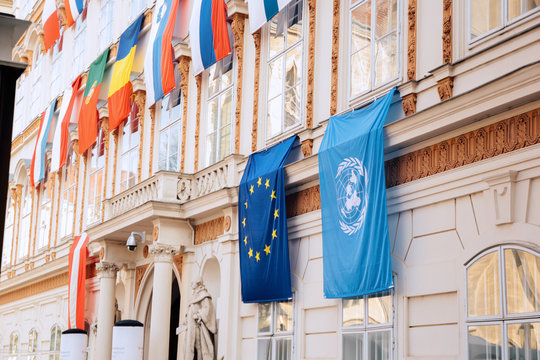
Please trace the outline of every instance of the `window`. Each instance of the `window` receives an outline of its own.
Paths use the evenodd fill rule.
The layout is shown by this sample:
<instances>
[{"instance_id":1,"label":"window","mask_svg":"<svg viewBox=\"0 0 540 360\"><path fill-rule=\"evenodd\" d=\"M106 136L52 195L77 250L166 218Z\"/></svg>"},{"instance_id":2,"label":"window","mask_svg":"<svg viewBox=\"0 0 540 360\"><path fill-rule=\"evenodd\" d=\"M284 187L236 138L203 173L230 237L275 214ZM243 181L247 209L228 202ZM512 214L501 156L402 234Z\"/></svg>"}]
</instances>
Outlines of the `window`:
<instances>
[{"instance_id":1,"label":"window","mask_svg":"<svg viewBox=\"0 0 540 360\"><path fill-rule=\"evenodd\" d=\"M86 39L86 29L87 25L86 18L84 12L76 19L75 28L74 53L73 62L73 77L78 76L83 70L85 65L85 50L87 46Z\"/></svg>"},{"instance_id":2,"label":"window","mask_svg":"<svg viewBox=\"0 0 540 360\"><path fill-rule=\"evenodd\" d=\"M205 165L209 166L221 160L232 152L231 145L232 126L231 122L233 114L232 100L233 96L233 87L232 54L215 64L206 73L208 76L208 89L206 137Z\"/></svg>"},{"instance_id":3,"label":"window","mask_svg":"<svg viewBox=\"0 0 540 360\"><path fill-rule=\"evenodd\" d=\"M138 172L139 154L138 148L139 146L139 121L138 116L139 109L137 105L133 102L131 113L122 126L122 132L120 166L120 191L123 191L133 186L137 181Z\"/></svg>"},{"instance_id":4,"label":"window","mask_svg":"<svg viewBox=\"0 0 540 360\"><path fill-rule=\"evenodd\" d=\"M22 132L23 128L24 119L25 111L26 110L24 105L26 84L26 80L27 78L25 73L22 73L20 77L17 80L17 85L15 105L14 114L13 128L12 135L12 139L16 137L20 133Z\"/></svg>"},{"instance_id":5,"label":"window","mask_svg":"<svg viewBox=\"0 0 540 360\"><path fill-rule=\"evenodd\" d=\"M2 257L2 261L1 266L3 268L10 265L11 257L11 252L13 240L14 215L15 211L15 202L12 196L8 195L8 201L6 209L6 215L4 236Z\"/></svg>"},{"instance_id":6,"label":"window","mask_svg":"<svg viewBox=\"0 0 540 360\"><path fill-rule=\"evenodd\" d=\"M489 250L475 259L466 269L467 289L467 317L468 351L469 359L540 359L540 257L536 254L521 248L503 246Z\"/></svg>"},{"instance_id":7,"label":"window","mask_svg":"<svg viewBox=\"0 0 540 360\"><path fill-rule=\"evenodd\" d=\"M40 198L38 238L37 249L39 250L44 248L48 245L50 224L52 213L52 209L51 209L53 186L49 185L48 179L49 175L47 170L46 176L41 185L41 194ZM45 168L48 169L48 166Z\"/></svg>"},{"instance_id":8,"label":"window","mask_svg":"<svg viewBox=\"0 0 540 360\"><path fill-rule=\"evenodd\" d=\"M349 89L350 99L385 84L398 77L398 51L397 0L379 0L357 1L351 0L350 17L350 28Z\"/></svg>"},{"instance_id":9,"label":"window","mask_svg":"<svg viewBox=\"0 0 540 360\"><path fill-rule=\"evenodd\" d=\"M303 23L302 18L303 0L293 0L269 23L268 46L268 77L267 110L267 125L266 134L267 138L271 138L300 124L302 117L302 105L303 51Z\"/></svg>"},{"instance_id":10,"label":"window","mask_svg":"<svg viewBox=\"0 0 540 360\"><path fill-rule=\"evenodd\" d=\"M29 250L30 230L30 226L32 210L32 195L30 189L30 185L26 185L23 195L23 203L21 211L20 228L18 240L18 253L17 259L21 260L27 257Z\"/></svg>"},{"instance_id":11,"label":"window","mask_svg":"<svg viewBox=\"0 0 540 360\"><path fill-rule=\"evenodd\" d=\"M71 145L68 153L68 157L63 172L63 190L61 198L61 225L60 234L62 238L72 234L73 228L74 214L75 188L77 175L76 162L76 156Z\"/></svg>"},{"instance_id":12,"label":"window","mask_svg":"<svg viewBox=\"0 0 540 360\"><path fill-rule=\"evenodd\" d=\"M258 304L258 325L257 348L257 360L289 360L293 358L294 315L293 317L294 309L293 300L280 302L262 303Z\"/></svg>"},{"instance_id":13,"label":"window","mask_svg":"<svg viewBox=\"0 0 540 360\"><path fill-rule=\"evenodd\" d=\"M9 354L11 355L15 355L17 354L19 339L18 335L16 332L12 332L10 336L9 350ZM7 359L12 360L16 360L17 358L17 356L11 356Z\"/></svg>"},{"instance_id":14,"label":"window","mask_svg":"<svg viewBox=\"0 0 540 360\"><path fill-rule=\"evenodd\" d=\"M62 77L63 73L63 56L61 56L61 41L57 41L53 47L52 64L52 73L51 90L50 95L53 97L60 93L61 86L63 85L63 81Z\"/></svg>"},{"instance_id":15,"label":"window","mask_svg":"<svg viewBox=\"0 0 540 360\"><path fill-rule=\"evenodd\" d=\"M42 110L41 105L41 91L40 91L42 84L41 85L42 62L42 57L40 47L39 45L34 52L34 58L32 68L32 89L35 91L31 91L32 104L31 105L31 115L27 121L24 125L25 128L35 117L39 115Z\"/></svg>"},{"instance_id":16,"label":"window","mask_svg":"<svg viewBox=\"0 0 540 360\"><path fill-rule=\"evenodd\" d=\"M113 0L101 0L100 26L100 51L104 50L111 44L112 40L112 29L113 7Z\"/></svg>"},{"instance_id":17,"label":"window","mask_svg":"<svg viewBox=\"0 0 540 360\"><path fill-rule=\"evenodd\" d=\"M59 360L60 358L60 351L61 337L62 331L59 325L56 325L51 328L50 347L50 351L49 360Z\"/></svg>"},{"instance_id":18,"label":"window","mask_svg":"<svg viewBox=\"0 0 540 360\"><path fill-rule=\"evenodd\" d=\"M27 356L27 360L37 360L38 340L38 334L36 329L32 329L29 333L28 350L29 355Z\"/></svg>"},{"instance_id":19,"label":"window","mask_svg":"<svg viewBox=\"0 0 540 360\"><path fill-rule=\"evenodd\" d=\"M495 29L501 28L507 25L515 19L525 14L532 12L532 10L540 7L540 0L470 0L470 40L474 40L479 37Z\"/></svg>"},{"instance_id":20,"label":"window","mask_svg":"<svg viewBox=\"0 0 540 360\"><path fill-rule=\"evenodd\" d=\"M105 161L105 148L104 135L101 126L99 126L98 134L98 138L95 145L91 149L90 157L88 165L89 169L89 192L87 202L87 208L86 217L87 224L91 224L100 220L101 216L103 189L103 181Z\"/></svg>"},{"instance_id":21,"label":"window","mask_svg":"<svg viewBox=\"0 0 540 360\"><path fill-rule=\"evenodd\" d=\"M161 103L160 122L159 145L160 146L159 151L158 170L179 171L179 151L180 142L179 140L181 136L180 119L182 115L182 97L180 92L174 91L162 99ZM170 98L175 95L176 95L176 98Z\"/></svg>"},{"instance_id":22,"label":"window","mask_svg":"<svg viewBox=\"0 0 540 360\"><path fill-rule=\"evenodd\" d=\"M393 345L393 306L392 291L389 290L379 293L352 298L342 300L342 360L361 359L372 359L383 360L392 359Z\"/></svg>"},{"instance_id":23,"label":"window","mask_svg":"<svg viewBox=\"0 0 540 360\"><path fill-rule=\"evenodd\" d=\"M146 8L146 0L132 0L131 3L131 8L130 19L133 20Z\"/></svg>"}]
</instances>

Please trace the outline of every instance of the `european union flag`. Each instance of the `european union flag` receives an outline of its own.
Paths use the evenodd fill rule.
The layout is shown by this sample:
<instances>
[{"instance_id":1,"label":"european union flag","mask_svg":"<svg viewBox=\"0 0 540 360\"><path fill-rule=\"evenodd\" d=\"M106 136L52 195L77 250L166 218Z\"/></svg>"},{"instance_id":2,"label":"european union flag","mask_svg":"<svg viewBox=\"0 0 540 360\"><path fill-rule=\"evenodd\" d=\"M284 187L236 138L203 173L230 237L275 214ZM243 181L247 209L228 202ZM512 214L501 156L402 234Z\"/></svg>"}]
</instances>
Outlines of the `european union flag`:
<instances>
[{"instance_id":1,"label":"european union flag","mask_svg":"<svg viewBox=\"0 0 540 360\"><path fill-rule=\"evenodd\" d=\"M239 186L239 246L242 292L242 300L247 303L252 302L264 302L285 300L292 298L288 243L287 222L285 204L284 171L283 167L297 136L294 136L266 150L253 154L249 157L248 162Z\"/></svg>"},{"instance_id":2,"label":"european union flag","mask_svg":"<svg viewBox=\"0 0 540 360\"><path fill-rule=\"evenodd\" d=\"M384 97L365 108L340 116L332 117L329 122L319 152L319 165L323 238L323 263L324 291L327 298L336 298L358 296L385 290L392 287L391 257L389 248L383 144L383 126L394 93L394 89Z\"/></svg>"}]
</instances>

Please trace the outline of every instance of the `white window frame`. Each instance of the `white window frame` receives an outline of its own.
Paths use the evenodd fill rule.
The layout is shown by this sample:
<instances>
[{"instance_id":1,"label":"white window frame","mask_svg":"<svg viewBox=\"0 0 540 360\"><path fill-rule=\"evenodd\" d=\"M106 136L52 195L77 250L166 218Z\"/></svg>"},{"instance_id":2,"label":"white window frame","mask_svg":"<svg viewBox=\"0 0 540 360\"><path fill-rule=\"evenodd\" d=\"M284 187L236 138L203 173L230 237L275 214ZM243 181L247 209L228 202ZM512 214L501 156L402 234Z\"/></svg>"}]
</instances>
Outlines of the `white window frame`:
<instances>
[{"instance_id":1,"label":"white window frame","mask_svg":"<svg viewBox=\"0 0 540 360\"><path fill-rule=\"evenodd\" d=\"M275 301L271 302L271 323L269 332L259 332L258 328L259 324L259 315L258 306L261 304L257 304L256 328L256 353L258 357L259 340L267 339L271 341L272 356L270 360L276 360L276 339L291 339L291 359L295 359L296 349L296 331L297 333L296 324L296 297L293 293L293 298L289 300L292 304L292 331L280 332L276 331L275 327L276 323L276 319L275 317L277 304L281 302L285 302L288 300L280 301Z\"/></svg>"},{"instance_id":2,"label":"white window frame","mask_svg":"<svg viewBox=\"0 0 540 360\"><path fill-rule=\"evenodd\" d=\"M139 119L137 119L138 122L136 135L138 138L136 145L130 144L128 149L124 150L124 143L126 140L123 132L126 125L131 127L132 120L132 111L130 111L130 115L128 117L121 125L119 129L119 133L122 134L120 146L119 159L119 170L120 174L119 189L119 193L129 189L137 183L138 176L139 160L140 135L140 128L141 124ZM122 180L122 165L126 158L129 164L129 158L132 154L136 152L137 166L133 169L134 177L128 176L126 180ZM130 179L134 178L134 182L130 186ZM130 137L136 133L131 133L131 128L130 131ZM132 103L131 110L133 106Z\"/></svg>"},{"instance_id":3,"label":"white window frame","mask_svg":"<svg viewBox=\"0 0 540 360\"><path fill-rule=\"evenodd\" d=\"M27 78L26 74L22 73L20 77L17 80L17 87L15 105L14 114L14 118L12 134L12 140L21 133L24 127L25 108L24 104L25 96L25 90Z\"/></svg>"},{"instance_id":4,"label":"white window frame","mask_svg":"<svg viewBox=\"0 0 540 360\"><path fill-rule=\"evenodd\" d=\"M397 84L401 81L402 73L402 33L401 29L402 19L401 0L396 0L397 5L396 16L396 42L397 46L396 51L396 63L397 69L396 76L382 83L375 85L375 47L376 41L373 36L376 26L374 26L376 17L376 0L372 0L371 19L372 29L370 46L370 82L369 89L354 95L351 92L351 74L352 64L351 60L352 40L352 11L369 0L348 0L347 11L347 19L346 23L349 28L344 32L346 37L347 45L345 73L344 79L346 83L347 104L349 107L360 102L369 94L379 92L383 92Z\"/></svg>"},{"instance_id":5,"label":"white window frame","mask_svg":"<svg viewBox=\"0 0 540 360\"><path fill-rule=\"evenodd\" d=\"M21 206L20 215L20 223L19 230L17 254L16 258L17 262L26 259L29 255L29 249L31 234L32 205L32 195L30 191L30 183L25 186L23 201ZM27 225L29 228L25 229Z\"/></svg>"},{"instance_id":6,"label":"white window frame","mask_svg":"<svg viewBox=\"0 0 540 360\"><path fill-rule=\"evenodd\" d=\"M270 21L265 24L262 29L263 35L261 43L262 54L264 54L264 60L261 60L261 68L260 79L265 81L260 81L259 87L263 97L262 106L259 107L259 126L262 127L263 143L267 145L276 143L294 133L305 126L306 83L307 75L307 71L306 67L307 63L306 57L308 48L309 38L309 23L308 0L303 0L302 9L302 38L294 43L286 47L278 53L270 57ZM298 46L302 49L301 91L300 98L300 117L298 123L288 128L284 128L284 110L282 110L282 117L281 121L282 131L273 136L268 134L268 125L269 93L268 86L270 82L270 77L269 65L279 57L283 57L282 78L282 89L281 96L285 96L284 85L285 87L286 65L286 54ZM285 100L283 98L282 107L284 109Z\"/></svg>"},{"instance_id":7,"label":"white window frame","mask_svg":"<svg viewBox=\"0 0 540 360\"><path fill-rule=\"evenodd\" d=\"M113 36L113 26L114 0L101 0L100 9L99 42L99 48L101 52L108 48L112 42Z\"/></svg>"},{"instance_id":8,"label":"white window frame","mask_svg":"<svg viewBox=\"0 0 540 360\"><path fill-rule=\"evenodd\" d=\"M32 328L28 333L28 353L27 360L37 360L38 358L39 345L38 338L39 334L36 328Z\"/></svg>"},{"instance_id":9,"label":"white window frame","mask_svg":"<svg viewBox=\"0 0 540 360\"><path fill-rule=\"evenodd\" d=\"M467 263L464 270L465 280L465 321L464 325L465 343L465 350L469 360L469 345L468 341L469 334L468 330L469 326L475 326L498 325L501 327L501 360L508 360L508 346L507 325L517 323L521 323L540 322L540 311L535 312L511 314L507 314L506 293L506 276L504 251L508 249L523 251L540 258L540 254L530 249L516 245L501 245L490 248L484 251ZM469 307L467 270L484 256L497 251L498 268L499 274L499 311L500 315L469 316L468 305Z\"/></svg>"},{"instance_id":10,"label":"white window frame","mask_svg":"<svg viewBox=\"0 0 540 360\"><path fill-rule=\"evenodd\" d=\"M75 203L71 203L71 212L69 205L69 191L73 189L75 199L76 186L77 182L78 172L76 168L76 158L77 155L72 148L71 150L68 150L68 158L66 163L63 168L62 175L62 180L60 210L60 240L72 235L73 231L73 220L75 216ZM73 184L65 184L68 178L67 172L73 166L74 175ZM67 216L71 213L72 213L71 217Z\"/></svg>"},{"instance_id":11,"label":"white window frame","mask_svg":"<svg viewBox=\"0 0 540 360\"><path fill-rule=\"evenodd\" d=\"M83 19L82 13L76 20L75 25L74 47L73 66L73 78L76 78L83 70L86 64L85 60L86 52L85 50L87 45L86 41L87 35L87 18Z\"/></svg>"},{"instance_id":12,"label":"white window frame","mask_svg":"<svg viewBox=\"0 0 540 360\"><path fill-rule=\"evenodd\" d=\"M467 3L467 26L466 30L468 43L471 47L488 39L492 37L492 35L496 33L512 27L516 24L527 18L533 17L540 14L540 7L537 7L525 12L514 18L508 21L508 0L499 0L501 3L501 24L486 32L478 36L473 39L471 30L472 22L472 10L471 8L472 4L471 0L467 0L466 5Z\"/></svg>"},{"instance_id":13,"label":"white window frame","mask_svg":"<svg viewBox=\"0 0 540 360\"><path fill-rule=\"evenodd\" d=\"M371 294L360 296L355 298L364 298L364 317L362 325L345 327L343 325L343 299L341 299L339 307L339 332L340 350L339 359L343 359L343 336L347 334L362 334L364 338L363 342L362 359L369 359L368 353L369 349L368 342L368 336L370 333L386 331L390 330L392 348L390 349L391 359L397 359L396 348L396 293L395 287L388 290L390 292L391 304L391 320L389 323L381 324L369 324L368 300Z\"/></svg>"},{"instance_id":14,"label":"white window frame","mask_svg":"<svg viewBox=\"0 0 540 360\"><path fill-rule=\"evenodd\" d=\"M49 360L59 360L60 358L60 353L61 335L62 331L61 327L57 324L55 324L51 329L49 348L50 352L49 353ZM53 342L54 339L54 344Z\"/></svg>"},{"instance_id":15,"label":"white window frame","mask_svg":"<svg viewBox=\"0 0 540 360\"><path fill-rule=\"evenodd\" d=\"M180 96L180 103L173 108L166 110L172 93L170 93L160 100L159 111L159 131L157 135L157 142L158 146L157 157L157 171L171 171L178 172L180 169L182 134L183 109L184 101L182 93ZM169 169L169 160L171 156L169 152L169 140L172 135L173 134L178 137L177 160L176 169ZM161 157L162 155L160 146L161 142L161 135L167 133L168 140L167 141L167 153L165 154L166 164L166 168L160 168ZM170 118L167 124L162 126L162 122L165 114ZM175 111L179 111L179 115L177 119L171 119ZM175 135L172 129L177 125L179 125L179 130Z\"/></svg>"},{"instance_id":16,"label":"white window frame","mask_svg":"<svg viewBox=\"0 0 540 360\"><path fill-rule=\"evenodd\" d=\"M9 266L11 261L11 254L13 242L14 229L15 217L15 202L12 196L8 195L6 210L6 216L4 234L3 249L1 263L1 267L2 269ZM7 236L7 235L11 233L11 236Z\"/></svg>"},{"instance_id":17,"label":"white window frame","mask_svg":"<svg viewBox=\"0 0 540 360\"><path fill-rule=\"evenodd\" d=\"M32 87L33 91L31 92L32 96L31 111L31 116L28 118L23 127L26 128L35 117L39 115L42 110L42 92L40 91L42 87L41 84L43 61L43 57L41 53L39 45L35 52L34 61L32 67Z\"/></svg>"},{"instance_id":18,"label":"white window frame","mask_svg":"<svg viewBox=\"0 0 540 360\"><path fill-rule=\"evenodd\" d=\"M134 20L142 13L147 9L147 1L145 0L133 0L131 1L130 14L130 21Z\"/></svg>"},{"instance_id":19,"label":"white window frame","mask_svg":"<svg viewBox=\"0 0 540 360\"><path fill-rule=\"evenodd\" d=\"M50 222L52 215L52 198L48 198L48 200L44 202L43 201L45 198L47 192L50 192L51 196L53 195L53 191L50 188L54 183L47 181L51 179L47 179L42 182L40 189L41 194L39 198L39 207L38 216L39 222L36 248L38 251L42 250L48 246L49 235L50 227ZM45 211L47 210L47 206L49 211L49 217L45 218Z\"/></svg>"},{"instance_id":20,"label":"white window frame","mask_svg":"<svg viewBox=\"0 0 540 360\"><path fill-rule=\"evenodd\" d=\"M99 156L98 154L99 148L104 140L103 130L100 125L98 132L98 137L95 144L90 150L90 155L87 161L88 171L88 183L89 183L87 196L93 200L94 207L99 210L94 210L94 214L98 215L92 219L89 207L91 202L86 201L86 213L85 220L86 226L97 223L101 220L102 210L101 203L104 199L104 190L105 186L104 181L104 175L106 163L105 159L107 150L104 148L103 155ZM98 172L101 172L101 193L90 194L90 190L94 184L94 189L97 189ZM92 166L92 161L97 161L95 169Z\"/></svg>"},{"instance_id":21,"label":"white window frame","mask_svg":"<svg viewBox=\"0 0 540 360\"><path fill-rule=\"evenodd\" d=\"M61 56L60 45L60 41L57 41L53 47L52 63L51 84L51 91L50 95L51 99L56 97L56 95L60 93L60 90L63 84L63 56Z\"/></svg>"}]
</instances>

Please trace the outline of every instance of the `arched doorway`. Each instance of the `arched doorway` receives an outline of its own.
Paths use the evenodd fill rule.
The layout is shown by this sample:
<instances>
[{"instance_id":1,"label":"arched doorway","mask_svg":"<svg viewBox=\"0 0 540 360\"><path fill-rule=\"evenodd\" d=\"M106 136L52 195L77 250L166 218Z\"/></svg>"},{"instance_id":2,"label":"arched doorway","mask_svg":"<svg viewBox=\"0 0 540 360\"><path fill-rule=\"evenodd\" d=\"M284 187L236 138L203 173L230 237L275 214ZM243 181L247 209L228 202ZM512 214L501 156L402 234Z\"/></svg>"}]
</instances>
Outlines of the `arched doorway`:
<instances>
[{"instance_id":1,"label":"arched doorway","mask_svg":"<svg viewBox=\"0 0 540 360\"><path fill-rule=\"evenodd\" d=\"M178 335L176 334L176 330L179 326L180 302L180 290L178 281L173 271L173 277L171 293L171 305L170 318L169 341L169 360L177 360L178 342Z\"/></svg>"}]
</instances>

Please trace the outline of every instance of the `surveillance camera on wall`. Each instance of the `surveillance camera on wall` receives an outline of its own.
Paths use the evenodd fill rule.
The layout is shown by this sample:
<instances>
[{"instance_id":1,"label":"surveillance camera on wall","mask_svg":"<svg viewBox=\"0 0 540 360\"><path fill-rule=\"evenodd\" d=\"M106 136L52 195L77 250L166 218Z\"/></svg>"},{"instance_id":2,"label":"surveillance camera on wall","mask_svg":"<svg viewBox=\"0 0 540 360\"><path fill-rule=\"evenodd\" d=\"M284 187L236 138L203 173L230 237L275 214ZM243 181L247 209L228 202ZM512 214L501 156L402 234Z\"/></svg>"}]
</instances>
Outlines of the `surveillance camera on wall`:
<instances>
[{"instance_id":1,"label":"surveillance camera on wall","mask_svg":"<svg viewBox=\"0 0 540 360\"><path fill-rule=\"evenodd\" d=\"M127 243L126 241L126 246L128 250L132 252L136 250L138 242L144 242L145 238L145 233L143 232L131 232L131 234L128 238Z\"/></svg>"}]
</instances>

